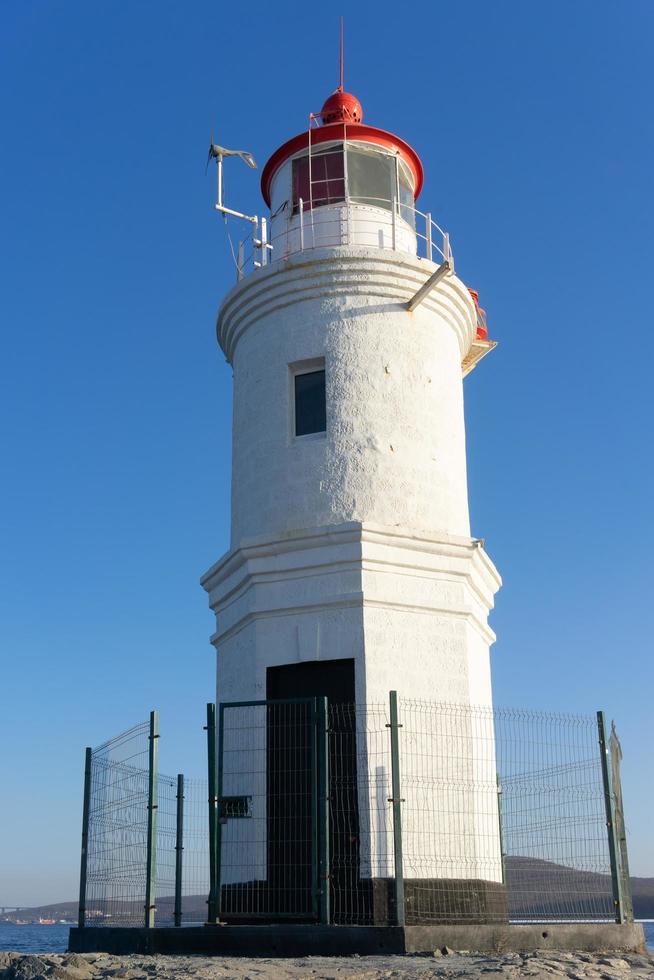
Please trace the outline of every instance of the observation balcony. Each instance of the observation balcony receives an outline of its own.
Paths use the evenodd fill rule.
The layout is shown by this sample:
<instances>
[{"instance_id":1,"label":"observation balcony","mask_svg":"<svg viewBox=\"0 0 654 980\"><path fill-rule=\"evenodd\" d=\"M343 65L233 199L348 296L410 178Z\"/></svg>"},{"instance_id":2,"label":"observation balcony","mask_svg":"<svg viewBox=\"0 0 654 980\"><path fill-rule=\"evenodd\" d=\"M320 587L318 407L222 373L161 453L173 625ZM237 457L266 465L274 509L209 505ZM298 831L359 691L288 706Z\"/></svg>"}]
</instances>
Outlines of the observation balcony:
<instances>
[{"instance_id":1,"label":"observation balcony","mask_svg":"<svg viewBox=\"0 0 654 980\"><path fill-rule=\"evenodd\" d=\"M239 243L236 259L237 280L241 280L257 268L288 259L292 255L322 247L359 246L391 250L426 259L439 265L447 260L453 272L454 262L449 236L433 219L431 215L396 199L359 197L349 200L310 206L300 196L294 209L286 200L270 219L258 218L251 223L251 233Z\"/></svg>"}]
</instances>

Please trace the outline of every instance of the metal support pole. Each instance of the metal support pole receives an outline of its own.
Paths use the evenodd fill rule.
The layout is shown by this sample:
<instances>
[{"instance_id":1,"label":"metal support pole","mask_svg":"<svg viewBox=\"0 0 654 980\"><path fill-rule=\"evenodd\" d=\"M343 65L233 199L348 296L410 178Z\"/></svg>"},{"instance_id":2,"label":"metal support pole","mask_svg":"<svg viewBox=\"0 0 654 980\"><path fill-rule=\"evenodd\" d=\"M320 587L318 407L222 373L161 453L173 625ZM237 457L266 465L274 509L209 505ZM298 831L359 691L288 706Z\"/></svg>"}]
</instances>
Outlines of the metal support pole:
<instances>
[{"instance_id":1,"label":"metal support pole","mask_svg":"<svg viewBox=\"0 0 654 980\"><path fill-rule=\"evenodd\" d=\"M220 847L218 837L219 831L217 803L216 768L216 705L210 702L207 706L207 718L208 782L209 832L209 869L210 885L208 901L208 923L215 923L218 919L219 867L219 851Z\"/></svg>"},{"instance_id":2,"label":"metal support pole","mask_svg":"<svg viewBox=\"0 0 654 980\"><path fill-rule=\"evenodd\" d=\"M317 751L318 805L319 883L319 921L323 924L330 924L330 849L329 826L329 752L328 729L328 703L326 697L318 697L316 701L317 715Z\"/></svg>"},{"instance_id":3,"label":"metal support pole","mask_svg":"<svg viewBox=\"0 0 654 980\"><path fill-rule=\"evenodd\" d=\"M184 774L177 774L177 799L176 822L176 843L175 850L176 854L175 869L174 925L177 927L181 926L182 918L182 890L183 868L183 838L184 802Z\"/></svg>"},{"instance_id":4,"label":"metal support pole","mask_svg":"<svg viewBox=\"0 0 654 980\"><path fill-rule=\"evenodd\" d=\"M390 691L389 696L390 720L391 764L391 788L392 796L388 799L392 804L393 821L394 883L396 926L405 926L405 909L401 813L401 803L405 801L401 798L400 781L399 724L398 715L398 699L396 691Z\"/></svg>"},{"instance_id":5,"label":"metal support pole","mask_svg":"<svg viewBox=\"0 0 654 980\"><path fill-rule=\"evenodd\" d=\"M264 266L267 264L268 256L267 229L267 222L264 216L261 219L261 265Z\"/></svg>"},{"instance_id":6,"label":"metal support pole","mask_svg":"<svg viewBox=\"0 0 654 980\"><path fill-rule=\"evenodd\" d=\"M432 222L431 213L429 212L425 215L426 227L426 256L431 262L433 253L432 232Z\"/></svg>"},{"instance_id":7,"label":"metal support pole","mask_svg":"<svg viewBox=\"0 0 654 980\"><path fill-rule=\"evenodd\" d=\"M155 924L156 867L157 859L156 849L157 837L157 798L158 750L159 728L158 712L153 710L150 714L149 754L149 774L147 824L146 870L145 911L144 923L146 928L153 928Z\"/></svg>"},{"instance_id":8,"label":"metal support pole","mask_svg":"<svg viewBox=\"0 0 654 980\"><path fill-rule=\"evenodd\" d=\"M223 204L223 158L222 154L218 154L216 158L217 168L217 207L222 208Z\"/></svg>"},{"instance_id":9,"label":"metal support pole","mask_svg":"<svg viewBox=\"0 0 654 980\"><path fill-rule=\"evenodd\" d=\"M613 897L616 922L621 923L625 922L622 894L622 884L618 866L618 852L613 791L607 744L605 719L603 711L597 711L597 719L606 817Z\"/></svg>"},{"instance_id":10,"label":"metal support pole","mask_svg":"<svg viewBox=\"0 0 654 980\"><path fill-rule=\"evenodd\" d=\"M443 279L445 275L451 272L451 268L448 262L444 261L426 281L406 304L407 311L411 312L421 303L432 289Z\"/></svg>"},{"instance_id":11,"label":"metal support pole","mask_svg":"<svg viewBox=\"0 0 654 980\"><path fill-rule=\"evenodd\" d=\"M88 746L85 751L85 768L83 802L82 839L79 894L78 917L78 927L82 929L85 925L86 897L87 867L88 859L88 844L90 801L92 768L92 749Z\"/></svg>"},{"instance_id":12,"label":"metal support pole","mask_svg":"<svg viewBox=\"0 0 654 980\"><path fill-rule=\"evenodd\" d=\"M242 281L244 274L244 241L240 240L238 247L237 270L237 281Z\"/></svg>"}]
</instances>

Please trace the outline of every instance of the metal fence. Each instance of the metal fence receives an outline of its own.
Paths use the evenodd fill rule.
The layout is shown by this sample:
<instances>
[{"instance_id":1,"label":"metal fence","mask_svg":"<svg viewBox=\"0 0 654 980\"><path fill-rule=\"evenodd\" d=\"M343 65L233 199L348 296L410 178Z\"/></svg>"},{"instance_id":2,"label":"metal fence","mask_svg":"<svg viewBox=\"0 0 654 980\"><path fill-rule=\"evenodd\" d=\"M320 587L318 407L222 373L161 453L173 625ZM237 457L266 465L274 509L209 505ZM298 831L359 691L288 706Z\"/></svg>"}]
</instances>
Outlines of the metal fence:
<instances>
[{"instance_id":1,"label":"metal fence","mask_svg":"<svg viewBox=\"0 0 654 980\"><path fill-rule=\"evenodd\" d=\"M255 702L221 705L219 718L216 798L212 919L238 922L280 917L354 924L624 920L630 917L626 847L616 815L620 776L608 750L603 716L575 716L405 700L392 693L388 705L324 704L324 728L319 698L288 702ZM321 772L329 774L323 791Z\"/></svg>"},{"instance_id":2,"label":"metal fence","mask_svg":"<svg viewBox=\"0 0 654 980\"><path fill-rule=\"evenodd\" d=\"M87 748L86 756L79 911L78 926L140 926L196 924L207 921L206 905L209 887L208 842L208 790L206 781L167 776L158 772L158 716L152 711L149 721L137 725L94 749Z\"/></svg>"},{"instance_id":3,"label":"metal fence","mask_svg":"<svg viewBox=\"0 0 654 980\"><path fill-rule=\"evenodd\" d=\"M621 753L615 730L608 737L603 716L576 716L406 700L391 692L388 704L328 703L326 698L247 702L208 707L208 783L157 774L157 717L88 752L79 922L88 925L182 925L213 921L243 922L295 920L342 924L474 923L627 920L632 919L619 767Z\"/></svg>"}]
</instances>

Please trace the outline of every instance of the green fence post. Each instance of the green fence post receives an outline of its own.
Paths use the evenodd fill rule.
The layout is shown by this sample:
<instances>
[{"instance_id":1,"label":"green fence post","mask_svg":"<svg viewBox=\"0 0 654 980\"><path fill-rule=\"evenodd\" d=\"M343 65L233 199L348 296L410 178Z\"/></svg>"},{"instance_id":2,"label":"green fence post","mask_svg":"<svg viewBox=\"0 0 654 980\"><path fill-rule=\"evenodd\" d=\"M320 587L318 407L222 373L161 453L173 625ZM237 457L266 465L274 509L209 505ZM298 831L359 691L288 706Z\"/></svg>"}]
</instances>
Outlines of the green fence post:
<instances>
[{"instance_id":1,"label":"green fence post","mask_svg":"<svg viewBox=\"0 0 654 980\"><path fill-rule=\"evenodd\" d=\"M502 792L502 787L499 773L496 773L497 796L500 852L502 877L502 884L506 884L506 864L504 847L503 832Z\"/></svg>"},{"instance_id":2,"label":"green fence post","mask_svg":"<svg viewBox=\"0 0 654 980\"><path fill-rule=\"evenodd\" d=\"M82 840L78 913L78 927L82 929L85 925L86 899L87 866L88 860L88 845L90 802L92 766L92 749L88 746L85 751L85 769L83 799Z\"/></svg>"},{"instance_id":3,"label":"green fence post","mask_svg":"<svg viewBox=\"0 0 654 980\"><path fill-rule=\"evenodd\" d=\"M617 839L613 791L607 744L605 719L603 711L597 711L597 718L605 807L611 874L612 888L616 922L624 923L624 909L622 897L622 884L618 864L618 843Z\"/></svg>"},{"instance_id":4,"label":"green fence post","mask_svg":"<svg viewBox=\"0 0 654 980\"><path fill-rule=\"evenodd\" d=\"M175 869L174 925L177 927L181 926L182 916L182 887L183 865L183 831L184 809L184 774L177 774L177 794L176 799L177 803L176 816L176 843L175 850L176 854Z\"/></svg>"},{"instance_id":5,"label":"green fence post","mask_svg":"<svg viewBox=\"0 0 654 980\"><path fill-rule=\"evenodd\" d=\"M396 691L390 691L389 696L390 720L389 724L391 747L391 789L392 795L389 801L392 803L393 821L394 881L395 911L396 925L405 926L405 911L401 811L401 803L405 801L401 798L400 779L399 725L398 716L398 699Z\"/></svg>"},{"instance_id":6,"label":"green fence post","mask_svg":"<svg viewBox=\"0 0 654 980\"><path fill-rule=\"evenodd\" d=\"M621 893L623 918L624 922L633 922L634 918L625 823L621 779L621 769L622 749L613 722L608 744L611 769L616 835L618 846L618 864L621 883Z\"/></svg>"},{"instance_id":7,"label":"green fence post","mask_svg":"<svg viewBox=\"0 0 654 980\"><path fill-rule=\"evenodd\" d=\"M218 870L219 854L217 797L216 774L216 705L210 702L207 706L207 723L206 727L207 735L209 831L209 874L210 884L208 902L208 914L207 918L209 923L216 923L218 919L218 895L220 887L218 880L219 874Z\"/></svg>"},{"instance_id":8,"label":"green fence post","mask_svg":"<svg viewBox=\"0 0 654 980\"><path fill-rule=\"evenodd\" d=\"M151 711L150 716L148 792L147 827L145 911L144 923L146 928L153 928L155 923L156 866L157 860L156 846L157 828L158 786L157 782L158 768L158 755L159 721L157 711Z\"/></svg>"},{"instance_id":9,"label":"green fence post","mask_svg":"<svg viewBox=\"0 0 654 980\"><path fill-rule=\"evenodd\" d=\"M319 921L323 924L330 924L330 859L329 814L330 803L329 792L329 779L328 702L326 697L318 697L316 701L317 717L317 766L318 788L318 833L319 855L318 859L320 884L319 891Z\"/></svg>"}]
</instances>

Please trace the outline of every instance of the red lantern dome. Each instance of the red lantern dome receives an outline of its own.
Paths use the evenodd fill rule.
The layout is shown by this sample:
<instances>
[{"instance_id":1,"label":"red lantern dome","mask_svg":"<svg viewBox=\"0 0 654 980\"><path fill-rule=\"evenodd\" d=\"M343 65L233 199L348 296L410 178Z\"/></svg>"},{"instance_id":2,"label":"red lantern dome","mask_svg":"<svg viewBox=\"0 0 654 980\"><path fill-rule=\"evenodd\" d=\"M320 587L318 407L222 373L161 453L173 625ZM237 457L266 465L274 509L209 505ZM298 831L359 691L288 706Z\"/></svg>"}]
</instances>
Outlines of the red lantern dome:
<instances>
[{"instance_id":1,"label":"red lantern dome","mask_svg":"<svg viewBox=\"0 0 654 980\"><path fill-rule=\"evenodd\" d=\"M321 110L320 115L323 125L326 125L337 122L362 123L362 107L358 99L353 95L344 91L339 87L334 93L327 98Z\"/></svg>"}]
</instances>

